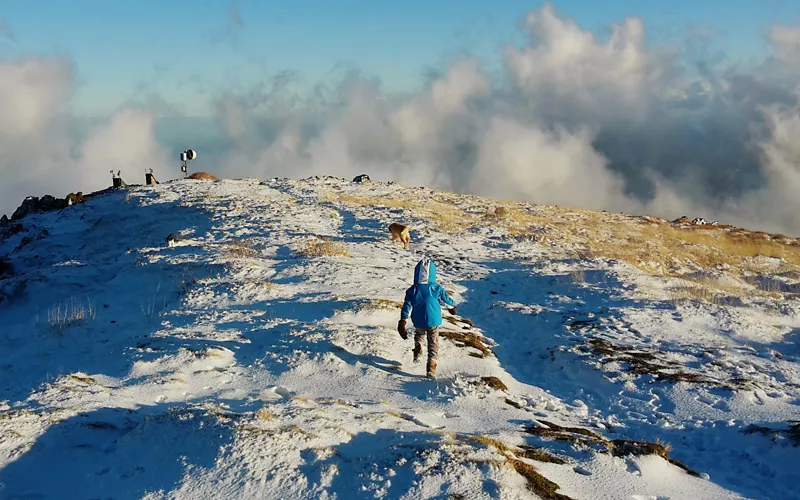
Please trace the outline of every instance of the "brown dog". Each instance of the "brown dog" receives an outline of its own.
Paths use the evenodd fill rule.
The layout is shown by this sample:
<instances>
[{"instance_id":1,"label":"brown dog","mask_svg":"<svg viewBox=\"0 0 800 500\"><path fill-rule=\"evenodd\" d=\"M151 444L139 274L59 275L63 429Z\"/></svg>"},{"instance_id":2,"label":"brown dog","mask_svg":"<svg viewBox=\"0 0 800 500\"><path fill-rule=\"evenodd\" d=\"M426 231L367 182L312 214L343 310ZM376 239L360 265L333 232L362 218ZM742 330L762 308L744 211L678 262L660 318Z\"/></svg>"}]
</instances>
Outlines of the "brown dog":
<instances>
[{"instance_id":1,"label":"brown dog","mask_svg":"<svg viewBox=\"0 0 800 500\"><path fill-rule=\"evenodd\" d=\"M390 233L391 231L392 241L399 240L404 244L404 248L408 248L410 241L410 234L408 226L397 223L392 223L389 227Z\"/></svg>"}]
</instances>

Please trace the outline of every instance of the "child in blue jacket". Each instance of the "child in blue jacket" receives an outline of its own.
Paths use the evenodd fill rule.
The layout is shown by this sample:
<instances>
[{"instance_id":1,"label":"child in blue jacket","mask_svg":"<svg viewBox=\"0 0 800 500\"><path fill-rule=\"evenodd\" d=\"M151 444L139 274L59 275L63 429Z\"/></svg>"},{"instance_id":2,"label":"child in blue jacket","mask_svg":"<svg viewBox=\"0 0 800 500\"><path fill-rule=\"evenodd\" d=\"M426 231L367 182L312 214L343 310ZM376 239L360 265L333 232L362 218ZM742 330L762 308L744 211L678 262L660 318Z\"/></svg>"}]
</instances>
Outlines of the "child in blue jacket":
<instances>
[{"instance_id":1,"label":"child in blue jacket","mask_svg":"<svg viewBox=\"0 0 800 500\"><path fill-rule=\"evenodd\" d=\"M440 301L450 306L449 311L452 315L456 313L456 304L443 287L436 282L436 264L425 256L416 266L414 273L414 284L405 292L405 298L401 311L401 318L398 324L398 331L403 339L407 339L406 322L410 314L415 330L414 340L415 344L413 352L415 362L419 361L422 349L422 342L423 336L427 336L428 350L427 373L428 378L434 378L437 364L438 348L438 335L442 320Z\"/></svg>"}]
</instances>

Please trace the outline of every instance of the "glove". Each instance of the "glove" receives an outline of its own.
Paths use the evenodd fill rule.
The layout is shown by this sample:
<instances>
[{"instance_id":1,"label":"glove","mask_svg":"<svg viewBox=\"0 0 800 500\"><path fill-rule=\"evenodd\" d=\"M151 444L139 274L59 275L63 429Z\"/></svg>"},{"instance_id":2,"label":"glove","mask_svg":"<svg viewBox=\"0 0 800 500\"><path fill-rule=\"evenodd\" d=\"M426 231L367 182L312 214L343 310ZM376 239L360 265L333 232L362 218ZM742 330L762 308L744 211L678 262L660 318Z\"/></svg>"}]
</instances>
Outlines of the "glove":
<instances>
[{"instance_id":1,"label":"glove","mask_svg":"<svg viewBox=\"0 0 800 500\"><path fill-rule=\"evenodd\" d=\"M456 308L455 306L449 309L448 308L448 312L452 315L456 315Z\"/></svg>"},{"instance_id":2,"label":"glove","mask_svg":"<svg viewBox=\"0 0 800 500\"><path fill-rule=\"evenodd\" d=\"M409 337L406 331L406 320L401 319L398 323L397 329L401 337L405 340Z\"/></svg>"}]
</instances>

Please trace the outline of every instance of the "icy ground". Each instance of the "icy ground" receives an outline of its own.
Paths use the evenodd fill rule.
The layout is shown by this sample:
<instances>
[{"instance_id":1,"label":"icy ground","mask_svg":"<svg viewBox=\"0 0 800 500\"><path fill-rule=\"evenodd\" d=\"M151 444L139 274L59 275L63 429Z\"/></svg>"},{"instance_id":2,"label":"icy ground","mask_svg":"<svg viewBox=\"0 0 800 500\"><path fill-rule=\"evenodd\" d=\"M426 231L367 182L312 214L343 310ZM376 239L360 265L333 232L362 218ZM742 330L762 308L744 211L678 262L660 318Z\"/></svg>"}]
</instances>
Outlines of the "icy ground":
<instances>
[{"instance_id":1,"label":"icy ground","mask_svg":"<svg viewBox=\"0 0 800 500\"><path fill-rule=\"evenodd\" d=\"M0 303L0 498L192 498L463 498L544 498L618 499L800 498L800 451L786 430L800 415L800 309L796 296L774 304L744 302L735 306L658 297L661 280L615 261L562 259L552 247L509 236L488 226L444 234L409 208L336 203L330 195L426 197L431 191L380 183L360 185L333 179L259 181L248 179L214 183L185 181L123 190L59 212L27 216L26 231L1 243L19 275L0 282L9 298ZM424 252L437 260L440 280L458 301L458 316L444 323L452 339L441 339L438 380L424 379L424 363L412 364L411 346L395 332L404 290L412 281L412 268ZM694 475L656 454L631 453L631 446L609 446L606 440L636 440L671 444L670 458L685 465ZM305 256L299 252L322 235L347 248L348 255ZM411 249L392 242L385 227L395 221L411 223ZM64 311L79 304L94 309L72 323L52 317L59 303ZM482 337L487 353L466 345ZM497 377L507 388L488 386L486 377ZM165 239L171 232L179 239L170 246Z\"/></svg>"}]
</instances>

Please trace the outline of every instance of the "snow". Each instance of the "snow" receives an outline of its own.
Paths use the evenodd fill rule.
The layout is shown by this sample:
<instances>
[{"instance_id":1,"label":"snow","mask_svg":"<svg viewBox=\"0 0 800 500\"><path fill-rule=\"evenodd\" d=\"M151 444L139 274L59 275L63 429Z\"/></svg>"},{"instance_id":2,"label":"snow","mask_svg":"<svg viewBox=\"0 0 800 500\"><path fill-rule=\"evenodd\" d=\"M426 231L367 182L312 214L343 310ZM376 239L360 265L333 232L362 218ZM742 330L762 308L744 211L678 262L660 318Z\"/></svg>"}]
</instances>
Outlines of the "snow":
<instances>
[{"instance_id":1,"label":"snow","mask_svg":"<svg viewBox=\"0 0 800 500\"><path fill-rule=\"evenodd\" d=\"M798 449L781 430L800 417L800 305L794 296L724 305L692 301L674 302L662 294L670 282L615 261L563 258L572 250L517 237L489 225L447 234L413 207L352 204L335 200L337 195L443 201L441 192L377 182L355 184L332 178L298 180L225 180L215 183L182 180L121 190L57 212L31 215L22 220L27 230L0 243L19 275L8 279L25 289L0 305L0 498L537 498L499 450L474 438L491 438L510 447L533 445L564 460L563 465L520 458L559 486L558 493L577 499L796 498ZM424 363L411 362L412 340L403 341L395 331L401 298L423 253L437 260L439 279L458 301L458 317L444 323L443 330L479 336L495 354L481 357L478 350L441 338L437 380L426 380ZM670 443L670 456L701 475L696 478L658 455L616 456L601 447L529 434L527 427L549 428L548 423L591 430L604 438ZM54 305L71 303L94 308L94 316L56 330L47 317ZM297 252L320 235L345 245L348 255L299 256ZM411 249L392 242L386 227L397 220L412 225ZM491 202L479 198L450 196L449 201L473 212L485 211ZM662 376L630 369L631 357L654 364ZM499 377L508 391L489 389L482 377ZM47 230L48 235L18 248L23 237ZM703 379L706 383L668 380L676 374ZM556 217L549 207L535 206L538 215ZM745 433L750 424L777 431ZM581 269L581 281L569 276Z\"/></svg>"}]
</instances>

